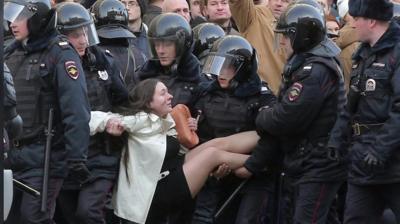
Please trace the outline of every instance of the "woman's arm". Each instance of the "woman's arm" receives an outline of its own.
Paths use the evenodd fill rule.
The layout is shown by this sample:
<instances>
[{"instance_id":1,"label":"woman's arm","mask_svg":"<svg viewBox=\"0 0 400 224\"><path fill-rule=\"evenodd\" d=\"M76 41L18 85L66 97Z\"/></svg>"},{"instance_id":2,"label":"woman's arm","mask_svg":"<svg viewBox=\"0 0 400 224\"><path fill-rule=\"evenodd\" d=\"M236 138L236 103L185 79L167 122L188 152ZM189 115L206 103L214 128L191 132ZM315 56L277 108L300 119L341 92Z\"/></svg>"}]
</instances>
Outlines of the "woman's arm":
<instances>
[{"instance_id":1,"label":"woman's arm","mask_svg":"<svg viewBox=\"0 0 400 224\"><path fill-rule=\"evenodd\" d=\"M108 127L108 125L110 125L108 121L112 118L121 118L121 115L117 114L114 114L110 112L95 111L91 111L91 118L89 123L90 131L90 135L93 135L99 132L104 132Z\"/></svg>"}]
</instances>

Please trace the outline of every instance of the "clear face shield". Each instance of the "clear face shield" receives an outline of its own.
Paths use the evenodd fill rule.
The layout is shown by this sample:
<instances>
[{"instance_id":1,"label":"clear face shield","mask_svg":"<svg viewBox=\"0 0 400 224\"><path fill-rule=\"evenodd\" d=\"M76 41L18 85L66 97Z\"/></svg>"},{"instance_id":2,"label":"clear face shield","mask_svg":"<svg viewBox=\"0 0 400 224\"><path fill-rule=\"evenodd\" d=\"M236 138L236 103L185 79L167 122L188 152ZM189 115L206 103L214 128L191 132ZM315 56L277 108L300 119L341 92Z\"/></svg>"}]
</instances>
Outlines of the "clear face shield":
<instances>
[{"instance_id":1,"label":"clear face shield","mask_svg":"<svg viewBox=\"0 0 400 224\"><path fill-rule=\"evenodd\" d=\"M218 55L214 53L210 53L205 60L202 71L203 74L210 75L215 77L223 75L235 75L243 65L243 61L238 60L238 58L231 56L224 56Z\"/></svg>"},{"instance_id":2,"label":"clear face shield","mask_svg":"<svg viewBox=\"0 0 400 224\"><path fill-rule=\"evenodd\" d=\"M23 20L27 20L33 16L36 12L37 11L37 7L33 5L23 5L13 2L9 1L4 3L4 9L3 14L4 20L5 20L11 23L14 22Z\"/></svg>"},{"instance_id":3,"label":"clear face shield","mask_svg":"<svg viewBox=\"0 0 400 224\"><path fill-rule=\"evenodd\" d=\"M81 39L86 41L88 47L95 45L98 45L96 44L100 43L95 26L93 23L91 23L75 28L63 29L61 32L69 38L77 39Z\"/></svg>"},{"instance_id":4,"label":"clear face shield","mask_svg":"<svg viewBox=\"0 0 400 224\"><path fill-rule=\"evenodd\" d=\"M277 30L277 28L274 32L274 49L276 52L282 50L285 54L287 58L291 58L289 57L293 54L293 50L292 48L293 44L290 40L295 38L290 38L289 34L290 35L295 35L295 31L293 30Z\"/></svg>"}]
</instances>

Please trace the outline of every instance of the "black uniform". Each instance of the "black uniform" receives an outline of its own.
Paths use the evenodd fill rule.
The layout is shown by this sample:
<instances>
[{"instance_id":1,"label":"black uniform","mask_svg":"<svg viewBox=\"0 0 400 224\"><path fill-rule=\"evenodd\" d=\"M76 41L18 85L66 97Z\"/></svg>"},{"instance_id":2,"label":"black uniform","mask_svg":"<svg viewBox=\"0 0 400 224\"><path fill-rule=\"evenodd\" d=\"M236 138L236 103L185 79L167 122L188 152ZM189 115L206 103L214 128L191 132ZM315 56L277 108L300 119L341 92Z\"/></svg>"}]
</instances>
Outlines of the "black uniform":
<instances>
[{"instance_id":1,"label":"black uniform","mask_svg":"<svg viewBox=\"0 0 400 224\"><path fill-rule=\"evenodd\" d=\"M275 100L275 97L266 85L262 85L261 81L257 73L257 61L255 57L255 51L249 43L243 37L226 36L216 41L211 49L208 57L206 57L203 71L212 75L222 75L226 71L226 67L220 68L218 63L213 63L215 58L224 58L227 68L239 68L230 82L228 88L222 88L216 79L210 83L203 84L194 107L194 111L201 111L198 126L198 133L201 143L220 137L225 137L242 132L249 131L256 131L255 121L259 108L267 105L271 106ZM216 220L216 223L256 223L260 222L264 219L268 219L265 215L266 198L272 189L267 183L274 183L266 180L272 178L264 173L255 178L251 178L246 185L241 191L240 201L235 200L235 208L230 207L224 211L224 215ZM197 196L196 207L193 217L192 223L214 223L214 216L217 211L218 207L227 197L227 193L231 193L241 180L231 177L220 181L210 178L205 186ZM240 206L239 210L236 206Z\"/></svg>"},{"instance_id":2,"label":"black uniform","mask_svg":"<svg viewBox=\"0 0 400 224\"><path fill-rule=\"evenodd\" d=\"M90 137L87 166L91 173L91 179L82 186L71 178L67 179L64 183L63 189L60 193L58 203L63 214L68 223L104 223L104 218L103 211L106 201L106 197L112 187L118 172L121 148L114 146L112 140L115 138L105 133L99 133ZM88 96L92 111L100 111L107 112L112 111L113 106L121 105L127 100L128 94L126 89L120 76L120 72L113 60L110 54L103 52L98 46L92 46L86 50L86 53L82 59L88 88Z\"/></svg>"},{"instance_id":3,"label":"black uniform","mask_svg":"<svg viewBox=\"0 0 400 224\"><path fill-rule=\"evenodd\" d=\"M43 172L43 165L45 142L44 128L48 121L48 113L50 108L55 109L54 126L55 134L52 141L48 205L50 213L40 213L40 199L24 194L21 210L21 224L28 220L35 223L46 220L50 222L51 214L54 210L54 202L62 183L62 179L66 177L69 169L66 169L67 161L82 164L86 161L86 153L89 137L89 130L88 123L90 118L89 107L86 95L86 84L79 57L70 44L63 39L54 30L39 38L30 38L26 45L16 41L7 49L5 60L13 75L18 103L17 108L24 122L23 136L14 140L14 147L9 153L5 164L13 169L16 178L25 181L37 190L41 189L41 183ZM13 207L18 210L21 208Z\"/></svg>"},{"instance_id":4,"label":"black uniform","mask_svg":"<svg viewBox=\"0 0 400 224\"><path fill-rule=\"evenodd\" d=\"M354 60L349 98L349 108L352 115L353 135L349 151L350 163L348 192L346 202L345 223L379 223L383 210L387 205L395 214L398 222L400 222L400 141L399 135L400 131L400 72L399 68L400 50L400 27L392 21L388 29L373 47L366 43L362 44L353 57ZM377 159L377 164L369 164L367 157L371 156Z\"/></svg>"}]
</instances>

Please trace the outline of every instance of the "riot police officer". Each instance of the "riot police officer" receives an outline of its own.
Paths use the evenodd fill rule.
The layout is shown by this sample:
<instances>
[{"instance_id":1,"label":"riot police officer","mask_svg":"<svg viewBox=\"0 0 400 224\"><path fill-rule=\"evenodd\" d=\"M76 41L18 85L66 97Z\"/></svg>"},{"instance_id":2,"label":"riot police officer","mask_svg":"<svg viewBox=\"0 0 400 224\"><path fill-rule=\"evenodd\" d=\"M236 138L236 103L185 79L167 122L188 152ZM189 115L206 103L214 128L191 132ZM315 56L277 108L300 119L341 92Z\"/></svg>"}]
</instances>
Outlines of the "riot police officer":
<instances>
[{"instance_id":1,"label":"riot police officer","mask_svg":"<svg viewBox=\"0 0 400 224\"><path fill-rule=\"evenodd\" d=\"M357 39L363 43L353 56L353 62L348 99L353 131L349 151L350 165L349 170L348 189L346 201L345 219L344 223L377 223L381 222L383 211L386 207L390 208L396 216L396 222L400 223L400 140L398 136L400 129L400 85L399 61L400 55L400 28L396 22L390 22L393 14L393 5L389 0L370 1L350 0L349 5L349 14L354 17L353 25Z\"/></svg>"},{"instance_id":2,"label":"riot police officer","mask_svg":"<svg viewBox=\"0 0 400 224\"><path fill-rule=\"evenodd\" d=\"M43 192L47 197L41 207L41 199L24 193L15 196L21 200L15 200L8 221L10 223L52 223L55 206L55 201L64 179L68 173L83 183L90 175L85 164L89 135L89 129L88 124L90 117L89 105L87 99L86 83L79 57L73 47L55 30L56 20L56 12L52 9L48 0L31 0L5 1L5 19L10 22L10 27L15 40L5 51L5 61L9 67L14 79L15 89L17 93L17 110L24 121L22 136L13 139L13 145L4 164L13 170L15 178L21 180L37 190L42 190L43 175L49 175L47 192ZM44 154L51 149L50 170L43 168ZM53 126L49 127L51 122Z\"/></svg>"},{"instance_id":3,"label":"riot police officer","mask_svg":"<svg viewBox=\"0 0 400 224\"><path fill-rule=\"evenodd\" d=\"M193 32L194 44L193 54L199 59L201 65L203 65L207 55L212 47L214 42L225 35L225 33L223 29L219 26L213 23L202 23L193 28Z\"/></svg>"},{"instance_id":4,"label":"riot police officer","mask_svg":"<svg viewBox=\"0 0 400 224\"><path fill-rule=\"evenodd\" d=\"M119 70L110 54L105 52L100 48L96 46L98 40L92 17L86 9L81 5L76 3L67 2L57 5L56 10L58 14L57 29L67 37L79 54L82 60L82 64L85 74L88 92L88 96L92 111L101 111L108 112L113 110L113 107L121 105L127 100L128 94L121 77ZM104 133L100 133L90 137L87 166L91 174L90 180L84 183L79 183L70 177L65 180L62 191L59 196L58 205L68 223L105 223L103 211L106 202L105 198L114 184L119 167L120 149L112 146L109 134Z\"/></svg>"},{"instance_id":5,"label":"riot police officer","mask_svg":"<svg viewBox=\"0 0 400 224\"><path fill-rule=\"evenodd\" d=\"M99 46L102 48L110 51L116 59L117 64L121 71L124 80L127 86L134 83L135 70L144 64L147 59L146 54L148 54L133 44L136 37L132 32L128 30L128 13L124 5L119 0L98 0L92 5L91 11L95 18L95 23L98 35L100 38L100 42Z\"/></svg>"},{"instance_id":6,"label":"riot police officer","mask_svg":"<svg viewBox=\"0 0 400 224\"><path fill-rule=\"evenodd\" d=\"M216 41L210 50L204 64L203 73L215 76L214 81L205 84L199 95L194 109L201 112L198 125L198 135L202 142L239 133L252 131L256 137L248 136L241 137L242 141L252 141L257 142L258 137L255 131L255 121L259 108L272 105L275 100L275 96L261 81L257 73L257 62L255 50L246 39L235 35L228 35ZM224 212L229 215L223 218L230 218L222 221L226 223L258 223L266 218L265 209L270 198L266 198L273 189L273 183L271 175L262 174L250 179L242 190L241 199L238 210L233 212ZM214 223L213 218L217 210L217 207L223 199L224 192L231 192L232 186L237 186L238 180L233 178L222 181L217 181L212 177L198 196L192 223ZM270 183L267 187L266 183Z\"/></svg>"},{"instance_id":7,"label":"riot police officer","mask_svg":"<svg viewBox=\"0 0 400 224\"><path fill-rule=\"evenodd\" d=\"M257 167L264 167L262 155L274 155L271 151L281 150L284 154L284 170L286 174L293 182L294 197L293 202L294 215L286 214L295 223L333 223L338 222L335 212L332 206L339 188L346 177L346 170L340 152L342 142L336 136L337 131L342 125L342 119L345 108L345 100L343 80L337 58L338 49L326 36L325 22L319 10L307 4L293 4L281 15L275 28L276 40L285 49L288 58L283 75L283 84L280 89L277 103L273 107L263 108L257 117L256 124L260 131L279 140L279 145L269 145L267 141L265 147L257 147L257 150L264 150L268 152L260 153L254 152L246 163L244 170L253 173L257 171ZM264 163L272 159L264 157ZM262 166L256 165L258 160Z\"/></svg>"},{"instance_id":8,"label":"riot police officer","mask_svg":"<svg viewBox=\"0 0 400 224\"><path fill-rule=\"evenodd\" d=\"M148 35L151 50L153 57L142 66L139 70L137 80L143 80L149 78L158 78L164 82L173 96L172 103L174 107L177 103L185 104L189 103L197 85L201 81L200 76L200 65L198 60L192 53L192 45L193 41L191 28L187 21L180 15L173 13L165 13L156 17L152 22L149 28Z\"/></svg>"}]
</instances>

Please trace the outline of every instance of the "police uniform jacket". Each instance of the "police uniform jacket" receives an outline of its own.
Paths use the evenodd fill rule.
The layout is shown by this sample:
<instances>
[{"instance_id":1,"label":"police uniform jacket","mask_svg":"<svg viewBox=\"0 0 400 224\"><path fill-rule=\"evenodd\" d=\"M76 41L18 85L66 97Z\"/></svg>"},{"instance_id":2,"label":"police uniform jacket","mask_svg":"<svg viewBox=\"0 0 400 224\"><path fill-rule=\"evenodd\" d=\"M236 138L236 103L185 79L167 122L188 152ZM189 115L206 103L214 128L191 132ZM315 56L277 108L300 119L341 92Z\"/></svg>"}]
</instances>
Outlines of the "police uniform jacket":
<instances>
[{"instance_id":1,"label":"police uniform jacket","mask_svg":"<svg viewBox=\"0 0 400 224\"><path fill-rule=\"evenodd\" d=\"M102 42L98 46L105 50L110 52L114 58L117 65L121 72L121 74L126 85L127 86L134 85L135 83L134 77L137 69L143 65L147 59L147 58L143 52L133 44L133 41L126 38L118 38L112 39L100 38Z\"/></svg>"},{"instance_id":2,"label":"police uniform jacket","mask_svg":"<svg viewBox=\"0 0 400 224\"><path fill-rule=\"evenodd\" d=\"M111 54L103 50L97 46L93 46L86 49L86 52L82 59L82 64L85 74L88 92L88 97L91 109L91 111L99 111L108 112L113 111L113 107L116 106L122 105L128 100L128 92L123 82L119 69L115 63ZM87 166L90 171L93 178L100 178L115 179L119 168L119 161L122 145L118 145L114 144L118 137L114 137L104 133L98 133L92 137L91 135L88 150L88 155ZM79 183L69 179L64 182L63 189L79 187Z\"/></svg>"},{"instance_id":3,"label":"police uniform jacket","mask_svg":"<svg viewBox=\"0 0 400 224\"><path fill-rule=\"evenodd\" d=\"M339 51L331 45L329 41L305 53L293 55L285 67L282 84L277 103L270 108L265 109L260 112L257 118L256 123L259 129L269 135L276 136L279 140L279 150L284 151L284 164L286 173L301 182L341 181L346 178L346 172L344 163L339 160L329 157L330 150L328 144L331 132L340 113L339 108L339 102L342 106L340 110L344 110L344 95L343 80L337 69L336 61L334 57ZM263 150L274 150L274 147L268 146ZM257 159L253 155L253 159Z\"/></svg>"},{"instance_id":4,"label":"police uniform jacket","mask_svg":"<svg viewBox=\"0 0 400 224\"><path fill-rule=\"evenodd\" d=\"M88 124L90 117L85 78L78 54L68 42L53 30L39 38L30 38L27 43L15 42L6 49L5 60L13 76L17 97L17 109L24 122L23 136L19 139L15 139L14 149L11 150L5 163L9 165L13 170L18 172L16 176L23 177L43 176L44 149L46 137L45 130L47 126L49 109L54 108L53 130L54 134L52 139L51 150L50 176L57 177L63 177L67 176L66 161L86 161L86 155L89 138L89 128Z\"/></svg>"},{"instance_id":5,"label":"police uniform jacket","mask_svg":"<svg viewBox=\"0 0 400 224\"><path fill-rule=\"evenodd\" d=\"M360 48L353 57L354 61L351 81L351 85L360 90L360 96L354 106L354 110L352 114L353 132L352 145L349 150L351 163L349 174L349 181L354 184L373 184L396 183L400 183L400 82L400 69L399 65L400 61L400 29L398 25L392 22L388 29L373 47L368 44L362 44ZM363 165L363 160L368 149L372 151L384 164L373 169L369 169ZM349 98L349 103L354 100Z\"/></svg>"}]
</instances>

